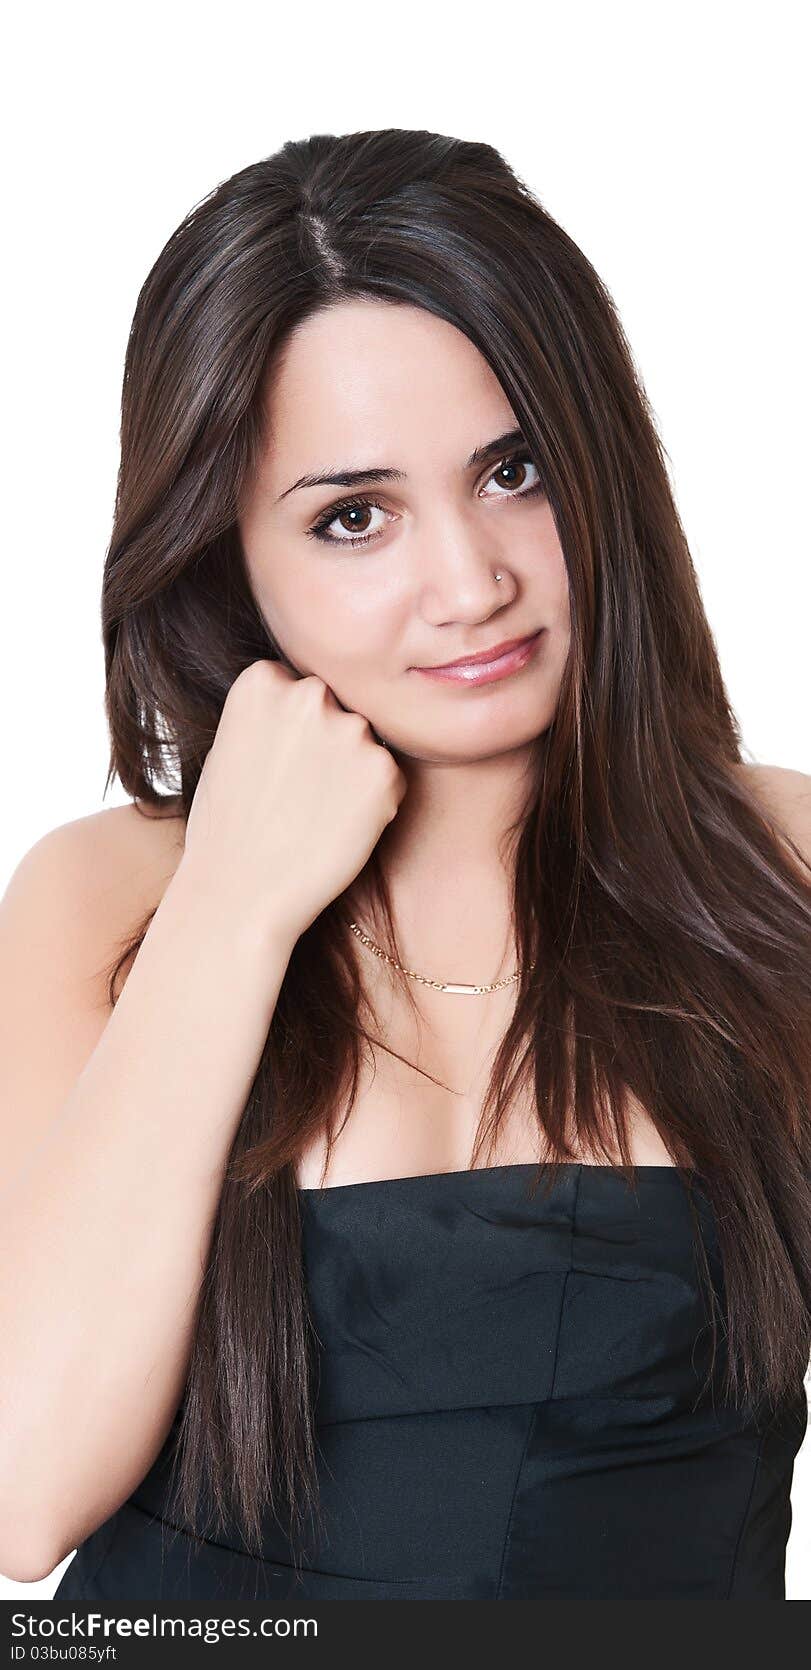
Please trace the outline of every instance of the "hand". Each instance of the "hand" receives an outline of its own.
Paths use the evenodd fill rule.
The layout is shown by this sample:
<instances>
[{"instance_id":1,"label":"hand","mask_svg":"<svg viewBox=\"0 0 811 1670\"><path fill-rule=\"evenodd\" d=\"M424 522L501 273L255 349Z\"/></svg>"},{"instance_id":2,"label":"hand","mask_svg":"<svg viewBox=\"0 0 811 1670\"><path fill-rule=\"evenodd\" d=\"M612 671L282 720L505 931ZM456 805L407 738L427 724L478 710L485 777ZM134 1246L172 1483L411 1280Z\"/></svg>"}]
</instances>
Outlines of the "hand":
<instances>
[{"instance_id":1,"label":"hand","mask_svg":"<svg viewBox=\"0 0 811 1670\"><path fill-rule=\"evenodd\" d=\"M206 886L227 893L229 908L262 915L271 931L289 936L291 946L317 915L357 877L387 824L395 817L407 786L406 779L388 749L376 741L367 718L341 707L330 688L317 675L298 676L277 661L259 660L244 668L228 691L214 741L204 763L187 822L183 866L204 877Z\"/></svg>"}]
</instances>

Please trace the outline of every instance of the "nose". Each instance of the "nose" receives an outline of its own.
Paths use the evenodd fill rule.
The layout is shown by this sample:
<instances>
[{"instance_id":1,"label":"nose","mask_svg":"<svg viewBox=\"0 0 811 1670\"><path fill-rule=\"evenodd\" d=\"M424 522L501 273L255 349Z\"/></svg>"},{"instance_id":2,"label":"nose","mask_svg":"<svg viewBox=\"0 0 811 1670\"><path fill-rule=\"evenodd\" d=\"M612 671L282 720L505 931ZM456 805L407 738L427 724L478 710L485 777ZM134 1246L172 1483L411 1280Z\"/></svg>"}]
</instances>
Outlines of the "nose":
<instances>
[{"instance_id":1,"label":"nose","mask_svg":"<svg viewBox=\"0 0 811 1670\"><path fill-rule=\"evenodd\" d=\"M483 530L473 530L463 517L444 516L434 519L423 531L418 577L421 613L430 624L439 626L452 622L479 622L487 619L515 597L515 583L502 550Z\"/></svg>"}]
</instances>

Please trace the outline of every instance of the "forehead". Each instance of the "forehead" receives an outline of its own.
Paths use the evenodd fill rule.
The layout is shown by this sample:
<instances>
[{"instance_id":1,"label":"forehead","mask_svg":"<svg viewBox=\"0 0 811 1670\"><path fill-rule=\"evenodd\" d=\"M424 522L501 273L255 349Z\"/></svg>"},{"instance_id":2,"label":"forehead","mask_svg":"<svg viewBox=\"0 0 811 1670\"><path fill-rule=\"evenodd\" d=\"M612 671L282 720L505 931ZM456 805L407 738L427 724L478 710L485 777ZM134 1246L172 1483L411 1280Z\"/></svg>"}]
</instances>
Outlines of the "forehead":
<instances>
[{"instance_id":1,"label":"forehead","mask_svg":"<svg viewBox=\"0 0 811 1670\"><path fill-rule=\"evenodd\" d=\"M291 334L269 372L265 400L269 444L264 472L281 486L299 475L340 463L348 467L378 464L407 470L429 443L433 451L439 443L449 462L468 456L472 448L514 421L510 405L491 367L468 338L448 322L416 306L354 299L313 314Z\"/></svg>"}]
</instances>

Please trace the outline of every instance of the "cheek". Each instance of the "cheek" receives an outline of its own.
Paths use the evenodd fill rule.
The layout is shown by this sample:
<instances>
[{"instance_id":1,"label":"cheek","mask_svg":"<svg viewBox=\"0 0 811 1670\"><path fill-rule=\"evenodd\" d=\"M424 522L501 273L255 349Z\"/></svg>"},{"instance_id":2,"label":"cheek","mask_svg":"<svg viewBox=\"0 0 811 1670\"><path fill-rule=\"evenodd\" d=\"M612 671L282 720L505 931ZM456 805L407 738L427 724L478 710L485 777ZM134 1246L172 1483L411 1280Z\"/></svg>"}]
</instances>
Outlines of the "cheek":
<instances>
[{"instance_id":1,"label":"cheek","mask_svg":"<svg viewBox=\"0 0 811 1670\"><path fill-rule=\"evenodd\" d=\"M552 594L554 614L553 621L560 629L568 634L570 627L570 595L568 574L562 559L555 575L555 582Z\"/></svg>"},{"instance_id":2,"label":"cheek","mask_svg":"<svg viewBox=\"0 0 811 1670\"><path fill-rule=\"evenodd\" d=\"M392 564L385 568L382 563L364 568L362 558L357 561L348 560L346 569L332 572L329 584L322 584L318 600L318 621L327 620L331 653L348 666L354 663L372 666L396 652L398 645L408 641L409 625L413 612L413 600L395 580Z\"/></svg>"},{"instance_id":3,"label":"cheek","mask_svg":"<svg viewBox=\"0 0 811 1670\"><path fill-rule=\"evenodd\" d=\"M401 645L408 643L409 603L395 594L389 579L360 573L356 565L342 573L328 565L322 573L307 573L302 566L293 578L287 574L275 576L273 586L266 582L260 594L261 610L274 636L296 661L331 682L329 674L354 673L373 675L377 669L390 671Z\"/></svg>"},{"instance_id":4,"label":"cheek","mask_svg":"<svg viewBox=\"0 0 811 1670\"><path fill-rule=\"evenodd\" d=\"M569 620L569 585L568 574L562 550L553 529L548 529L540 538L537 534L521 549L520 576L528 599L538 607L539 615L549 626L561 627Z\"/></svg>"}]
</instances>

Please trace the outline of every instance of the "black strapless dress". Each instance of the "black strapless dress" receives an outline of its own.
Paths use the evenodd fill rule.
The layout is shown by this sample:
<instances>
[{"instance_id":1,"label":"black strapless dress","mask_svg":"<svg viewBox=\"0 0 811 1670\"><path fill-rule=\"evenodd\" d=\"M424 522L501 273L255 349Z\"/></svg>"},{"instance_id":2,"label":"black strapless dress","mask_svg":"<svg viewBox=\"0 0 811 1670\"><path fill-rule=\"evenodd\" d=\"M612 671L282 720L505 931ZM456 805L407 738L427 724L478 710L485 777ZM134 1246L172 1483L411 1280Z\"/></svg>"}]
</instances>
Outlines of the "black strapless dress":
<instances>
[{"instance_id":1,"label":"black strapless dress","mask_svg":"<svg viewBox=\"0 0 811 1670\"><path fill-rule=\"evenodd\" d=\"M325 1535L299 1578L280 1530L268 1528L261 1561L241 1551L239 1536L196 1545L182 1530L170 1545L164 1514L172 1433L152 1469L125 1504L82 1544L56 1590L54 1601L200 1603L207 1606L347 1599L783 1599L793 1466L809 1420L804 1384L778 1414L758 1419L702 1391L710 1360L710 1329L694 1252L687 1185L675 1167L639 1167L636 1197L624 1177L610 1168L575 1163L558 1166L552 1194L530 1199L527 1186L537 1168L521 1164L301 1191L304 1257L313 1320L321 1342L317 1416ZM712 1207L698 1180L692 1193L722 1306L723 1279ZM716 1379L725 1355L719 1331Z\"/></svg>"}]
</instances>

